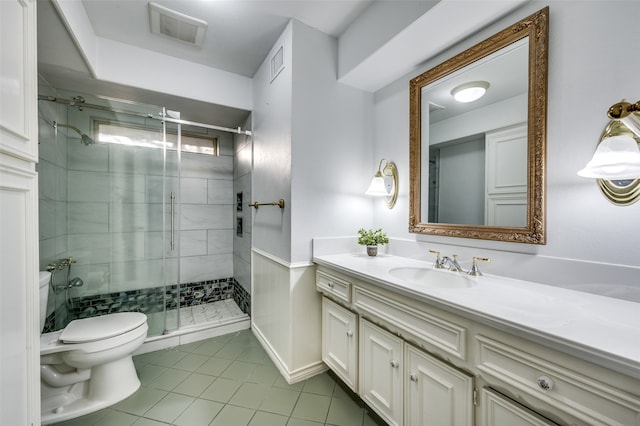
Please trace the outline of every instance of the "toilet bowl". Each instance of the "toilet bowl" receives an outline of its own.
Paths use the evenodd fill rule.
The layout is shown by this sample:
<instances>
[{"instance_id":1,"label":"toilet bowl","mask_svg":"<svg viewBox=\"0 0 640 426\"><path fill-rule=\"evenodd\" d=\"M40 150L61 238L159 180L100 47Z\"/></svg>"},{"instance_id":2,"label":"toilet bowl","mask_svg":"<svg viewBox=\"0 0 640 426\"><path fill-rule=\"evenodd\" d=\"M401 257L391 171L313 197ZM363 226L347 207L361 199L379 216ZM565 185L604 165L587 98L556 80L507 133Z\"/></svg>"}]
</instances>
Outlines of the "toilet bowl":
<instances>
[{"instance_id":1,"label":"toilet bowl","mask_svg":"<svg viewBox=\"0 0 640 426\"><path fill-rule=\"evenodd\" d=\"M146 338L148 328L146 315L135 312L124 312L71 321L64 330L42 334L40 342L41 386L41 423L47 424L77 417L96 411L114 404L128 397L141 386L132 359L132 353L140 347ZM42 293L48 293L49 276L41 273L40 280L41 303L46 307L46 297ZM45 319L41 317L41 327ZM41 316L45 315L41 309Z\"/></svg>"}]
</instances>

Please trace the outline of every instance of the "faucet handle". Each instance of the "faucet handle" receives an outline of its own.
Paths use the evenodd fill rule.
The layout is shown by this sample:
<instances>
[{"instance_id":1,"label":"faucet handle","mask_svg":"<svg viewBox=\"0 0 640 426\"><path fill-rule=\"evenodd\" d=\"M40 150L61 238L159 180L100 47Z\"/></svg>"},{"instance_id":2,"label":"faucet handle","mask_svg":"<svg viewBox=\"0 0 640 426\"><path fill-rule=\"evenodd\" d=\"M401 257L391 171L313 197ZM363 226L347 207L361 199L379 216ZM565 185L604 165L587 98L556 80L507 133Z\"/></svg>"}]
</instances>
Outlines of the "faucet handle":
<instances>
[{"instance_id":1,"label":"faucet handle","mask_svg":"<svg viewBox=\"0 0 640 426\"><path fill-rule=\"evenodd\" d=\"M473 258L472 266L468 274L474 276L482 276L482 274L479 269L476 262L480 261L487 262L487 263L491 261L491 259L486 257L473 257Z\"/></svg>"},{"instance_id":2,"label":"faucet handle","mask_svg":"<svg viewBox=\"0 0 640 426\"><path fill-rule=\"evenodd\" d=\"M440 257L440 252L435 250L431 250L430 248L429 253L437 255L436 256L436 260L434 266L434 268L438 269L442 269L445 267L443 262Z\"/></svg>"}]
</instances>

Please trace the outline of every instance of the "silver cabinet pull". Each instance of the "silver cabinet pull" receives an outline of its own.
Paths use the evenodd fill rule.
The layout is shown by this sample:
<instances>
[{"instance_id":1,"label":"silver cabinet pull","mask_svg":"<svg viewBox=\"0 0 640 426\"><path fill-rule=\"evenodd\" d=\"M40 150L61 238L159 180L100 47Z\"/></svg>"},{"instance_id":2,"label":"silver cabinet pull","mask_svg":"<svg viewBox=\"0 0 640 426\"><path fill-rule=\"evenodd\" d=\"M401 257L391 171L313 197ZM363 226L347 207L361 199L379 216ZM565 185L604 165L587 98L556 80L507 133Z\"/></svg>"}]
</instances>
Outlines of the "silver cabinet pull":
<instances>
[{"instance_id":1,"label":"silver cabinet pull","mask_svg":"<svg viewBox=\"0 0 640 426\"><path fill-rule=\"evenodd\" d=\"M170 195L170 248L172 252L175 248L175 227L174 223L175 201L175 192L171 192Z\"/></svg>"},{"instance_id":2,"label":"silver cabinet pull","mask_svg":"<svg viewBox=\"0 0 640 426\"><path fill-rule=\"evenodd\" d=\"M414 382L418 382L418 378L417 374L412 372L411 374L410 372L410 380Z\"/></svg>"},{"instance_id":3,"label":"silver cabinet pull","mask_svg":"<svg viewBox=\"0 0 640 426\"><path fill-rule=\"evenodd\" d=\"M394 368L398 368L399 366L399 362L396 360L391 360L390 365Z\"/></svg>"}]
</instances>

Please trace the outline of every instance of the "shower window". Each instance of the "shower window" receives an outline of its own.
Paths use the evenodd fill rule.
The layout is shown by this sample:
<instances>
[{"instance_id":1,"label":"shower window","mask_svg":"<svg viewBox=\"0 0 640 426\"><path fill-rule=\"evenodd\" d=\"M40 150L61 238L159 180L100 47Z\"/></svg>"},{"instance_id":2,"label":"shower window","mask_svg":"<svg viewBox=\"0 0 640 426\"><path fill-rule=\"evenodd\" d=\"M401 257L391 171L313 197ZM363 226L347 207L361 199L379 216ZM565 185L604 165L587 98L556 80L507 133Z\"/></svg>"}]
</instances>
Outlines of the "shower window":
<instances>
[{"instance_id":1,"label":"shower window","mask_svg":"<svg viewBox=\"0 0 640 426\"><path fill-rule=\"evenodd\" d=\"M93 124L98 142L134 146L154 148L163 148L162 133L155 129L123 122L98 120L94 119ZM217 138L209 135L203 135L182 132L181 139L181 151L186 152L218 156L219 154L219 146ZM177 140L177 133L167 131L167 149L172 150L176 150Z\"/></svg>"}]
</instances>

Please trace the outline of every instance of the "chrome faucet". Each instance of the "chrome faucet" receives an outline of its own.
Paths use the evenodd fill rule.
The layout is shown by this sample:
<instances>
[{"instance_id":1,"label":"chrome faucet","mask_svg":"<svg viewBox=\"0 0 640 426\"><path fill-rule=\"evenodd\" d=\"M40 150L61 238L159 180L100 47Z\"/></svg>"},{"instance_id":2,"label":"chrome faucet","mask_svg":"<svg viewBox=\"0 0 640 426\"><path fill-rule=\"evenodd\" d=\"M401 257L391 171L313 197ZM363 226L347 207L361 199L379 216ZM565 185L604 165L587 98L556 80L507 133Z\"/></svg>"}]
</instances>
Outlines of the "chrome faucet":
<instances>
[{"instance_id":1,"label":"chrome faucet","mask_svg":"<svg viewBox=\"0 0 640 426\"><path fill-rule=\"evenodd\" d=\"M457 256L455 253L450 259L448 256L444 256L441 261L444 268L447 264L449 270L455 272L463 272L463 271L457 260Z\"/></svg>"},{"instance_id":2,"label":"chrome faucet","mask_svg":"<svg viewBox=\"0 0 640 426\"><path fill-rule=\"evenodd\" d=\"M458 255L454 254L451 259L448 256L440 257L440 252L435 250L429 250L429 253L436 254L436 260L434 264L434 268L439 269L447 269L454 272L464 272L457 260ZM472 267L467 273L468 275L475 276L483 276L479 269L477 265L478 261L489 262L492 260L486 257L473 257Z\"/></svg>"}]
</instances>

